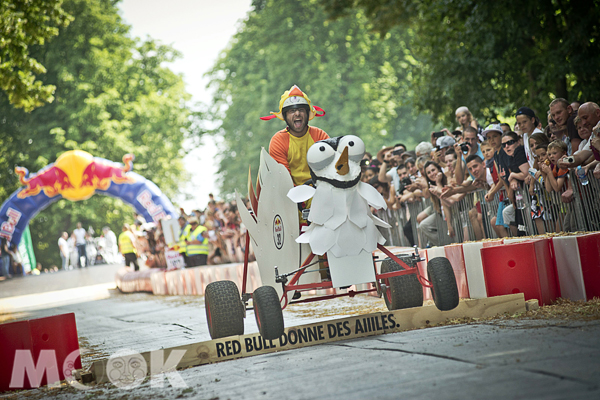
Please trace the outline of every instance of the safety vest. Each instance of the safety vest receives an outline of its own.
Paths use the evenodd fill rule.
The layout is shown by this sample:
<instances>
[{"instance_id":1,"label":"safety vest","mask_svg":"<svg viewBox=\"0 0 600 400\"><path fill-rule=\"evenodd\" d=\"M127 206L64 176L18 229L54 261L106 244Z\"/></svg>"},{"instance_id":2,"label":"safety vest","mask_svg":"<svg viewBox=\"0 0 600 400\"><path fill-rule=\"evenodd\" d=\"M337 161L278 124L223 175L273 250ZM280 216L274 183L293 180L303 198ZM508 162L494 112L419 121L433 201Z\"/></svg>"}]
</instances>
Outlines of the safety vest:
<instances>
[{"instance_id":1,"label":"safety vest","mask_svg":"<svg viewBox=\"0 0 600 400\"><path fill-rule=\"evenodd\" d=\"M201 233L208 229L200 224L193 232L189 232L187 237L188 241L193 240L197 240L199 235L202 239L202 244L193 244L187 243L187 256L191 256L204 254L208 254L209 251L208 246L208 238L202 238Z\"/></svg>"},{"instance_id":2,"label":"safety vest","mask_svg":"<svg viewBox=\"0 0 600 400\"><path fill-rule=\"evenodd\" d=\"M124 231L119 236L118 241L121 254L125 254L132 253L138 254L133 244L130 232Z\"/></svg>"},{"instance_id":3,"label":"safety vest","mask_svg":"<svg viewBox=\"0 0 600 400\"><path fill-rule=\"evenodd\" d=\"M186 244L185 240L189 234L191 229L191 225L187 224L182 230L178 241L179 253L186 253Z\"/></svg>"}]
</instances>

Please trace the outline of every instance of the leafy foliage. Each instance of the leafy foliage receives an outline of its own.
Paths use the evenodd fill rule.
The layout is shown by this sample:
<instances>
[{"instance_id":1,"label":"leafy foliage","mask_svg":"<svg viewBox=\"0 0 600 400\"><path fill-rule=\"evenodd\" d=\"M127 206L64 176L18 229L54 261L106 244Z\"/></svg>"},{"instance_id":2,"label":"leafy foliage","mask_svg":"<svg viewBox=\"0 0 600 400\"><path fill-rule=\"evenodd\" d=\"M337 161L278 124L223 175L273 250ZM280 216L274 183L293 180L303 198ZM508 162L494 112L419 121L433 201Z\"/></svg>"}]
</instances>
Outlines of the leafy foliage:
<instances>
[{"instance_id":1,"label":"leafy foliage","mask_svg":"<svg viewBox=\"0 0 600 400\"><path fill-rule=\"evenodd\" d=\"M194 124L195 116L187 104L191 97L185 92L182 78L165 67L179 56L176 51L153 40L141 42L129 37L129 27L121 21L115 2L98 0L65 0L64 10L75 18L51 43L33 50L31 55L47 66L46 81L56 86L55 101L29 113L11 106L8 97L0 93L0 111L3 116L0 122L0 198L5 199L20 186L13 171L15 165L23 166L34 172L53 162L63 152L76 149L86 150L95 156L119 162L125 153L135 153L134 170L157 184L168 197L177 193L181 182L187 178L182 165L184 138L197 134ZM56 242L61 231L72 232L77 221L81 221L85 227L92 226L98 233L103 225L110 225L115 232L119 232L121 224L133 216L131 208L119 200L102 196L94 196L88 200L79 202L58 201L31 221L31 230L37 257L42 261L43 265L60 262Z\"/></svg>"},{"instance_id":2,"label":"leafy foliage","mask_svg":"<svg viewBox=\"0 0 600 400\"><path fill-rule=\"evenodd\" d=\"M330 17L339 19L356 12L356 8L363 10L376 31L383 33L399 28L413 32L409 50L416 62L411 65L410 80L414 90L414 101L419 110L432 113L435 118L450 122L453 118L453 109L466 104L473 113L491 120L502 114L513 114L518 107L525 105L534 109L543 117L551 99L557 97L594 100L600 96L600 81L597 74L600 51L600 33L597 22L600 18L600 5L598 0L571 1L520 1L487 2L468 0L423 0L419 1L397 0L324 0L323 3Z\"/></svg>"},{"instance_id":3,"label":"leafy foliage","mask_svg":"<svg viewBox=\"0 0 600 400\"><path fill-rule=\"evenodd\" d=\"M12 1L3 1L0 7L0 88L5 91L11 103L16 107L21 108L28 112L54 99L53 92L57 88L53 85L43 85L41 81L36 81L36 75L43 74L47 72L45 67L29 54L32 46L41 45L58 34L59 28L68 26L73 17L61 8L63 0L30 1L24 0L14 0Z\"/></svg>"},{"instance_id":4,"label":"leafy foliage","mask_svg":"<svg viewBox=\"0 0 600 400\"><path fill-rule=\"evenodd\" d=\"M429 117L415 115L408 100L412 89L408 85L408 70L411 59L407 54L406 44L410 39L409 34L397 31L382 38L372 31L372 27L360 12L353 13L349 18L333 22L328 21L319 1L286 1L263 0L254 2L253 10L209 75L215 90L213 118L221 123L215 133L222 137L220 172L222 176L221 186L224 193L230 193L235 189L245 194L247 183L247 166L251 165L256 177L260 147L268 147L271 136L286 125L281 120L260 121L259 117L277 109L281 94L295 84L308 94L312 102L326 110L326 117L311 120L311 124L325 130L331 136L350 134L361 136L367 145L367 150L374 153L383 145L404 142L410 146L421 140L432 129Z\"/></svg>"}]
</instances>

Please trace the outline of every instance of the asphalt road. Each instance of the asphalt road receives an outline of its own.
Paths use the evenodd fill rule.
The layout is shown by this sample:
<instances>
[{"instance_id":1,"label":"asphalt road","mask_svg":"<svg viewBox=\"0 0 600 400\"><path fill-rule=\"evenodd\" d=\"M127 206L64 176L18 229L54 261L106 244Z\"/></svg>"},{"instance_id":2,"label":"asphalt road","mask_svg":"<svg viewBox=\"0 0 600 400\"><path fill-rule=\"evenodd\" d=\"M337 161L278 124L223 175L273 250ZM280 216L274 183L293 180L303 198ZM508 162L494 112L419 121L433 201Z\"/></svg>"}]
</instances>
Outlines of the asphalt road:
<instances>
[{"instance_id":1,"label":"asphalt road","mask_svg":"<svg viewBox=\"0 0 600 400\"><path fill-rule=\"evenodd\" d=\"M31 275L16 277L6 280L0 281L0 298L5 298L73 288L83 287L106 283L114 283L114 277L117 270L124 266L117 264L103 264L90 266L85 268L54 272L55 273L45 273L35 276Z\"/></svg>"},{"instance_id":2,"label":"asphalt road","mask_svg":"<svg viewBox=\"0 0 600 400\"><path fill-rule=\"evenodd\" d=\"M78 390L66 384L57 389L39 389L1 395L6 398L59 399L119 398L278 399L426 399L600 399L600 321L516 320L445 326L338 342L195 367L178 372L179 380L147 380L135 388L122 389L110 384L92 386L89 390ZM4 317L22 319L75 312L80 343L87 351L83 358L84 366L127 348L140 352L208 340L203 298L188 296L154 296L147 294L124 295L112 290L109 298L22 312ZM365 296L358 296L353 299L336 299L314 305L296 305L285 310L286 326L383 310L382 300ZM258 331L250 312L246 322L246 333Z\"/></svg>"}]
</instances>

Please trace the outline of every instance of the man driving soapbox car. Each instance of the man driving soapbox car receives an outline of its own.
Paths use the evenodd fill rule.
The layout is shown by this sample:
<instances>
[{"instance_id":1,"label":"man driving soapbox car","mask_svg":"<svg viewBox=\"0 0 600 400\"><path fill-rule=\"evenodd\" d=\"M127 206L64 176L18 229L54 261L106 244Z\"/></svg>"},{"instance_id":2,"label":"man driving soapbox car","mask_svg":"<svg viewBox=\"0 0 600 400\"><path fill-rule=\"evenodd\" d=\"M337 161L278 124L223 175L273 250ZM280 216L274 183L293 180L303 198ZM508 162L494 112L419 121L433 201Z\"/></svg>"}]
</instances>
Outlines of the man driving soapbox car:
<instances>
[{"instance_id":1,"label":"man driving soapbox car","mask_svg":"<svg viewBox=\"0 0 600 400\"><path fill-rule=\"evenodd\" d=\"M456 281L450 262L444 257L432 258L427 265L427 278L418 271L417 263L422 261L416 248L406 253L394 255L382 245L386 241L376 227L391 228L388 224L372 214L370 207L377 209L387 208L385 201L376 189L360 180L361 170L360 163L365 151L364 143L358 136L348 135L317 142L308 149L307 158L314 186L302 185L294 187L288 170L272 158L262 148L256 190L249 184L249 210L239 206L241 218L247 228L243 280L240 294L237 285L231 281L212 282L205 288L205 307L210 334L213 339L243 334L246 310L253 309L261 336L270 341L284 334L283 309L289 304L318 301L343 296L353 297L357 294L375 292L384 299L389 310L423 306L423 287L430 288L435 305L443 311L455 308L459 300ZM254 249L262 284L252 293L246 293L248 277L248 255L250 242ZM308 226L299 227L297 203L305 203L310 199L312 203L307 214ZM300 298L303 292L339 288L340 293ZM239 205L244 204L238 192L235 196ZM357 284L367 289L355 290ZM388 257L380 260L381 253ZM252 308L247 306L252 298Z\"/></svg>"}]
</instances>

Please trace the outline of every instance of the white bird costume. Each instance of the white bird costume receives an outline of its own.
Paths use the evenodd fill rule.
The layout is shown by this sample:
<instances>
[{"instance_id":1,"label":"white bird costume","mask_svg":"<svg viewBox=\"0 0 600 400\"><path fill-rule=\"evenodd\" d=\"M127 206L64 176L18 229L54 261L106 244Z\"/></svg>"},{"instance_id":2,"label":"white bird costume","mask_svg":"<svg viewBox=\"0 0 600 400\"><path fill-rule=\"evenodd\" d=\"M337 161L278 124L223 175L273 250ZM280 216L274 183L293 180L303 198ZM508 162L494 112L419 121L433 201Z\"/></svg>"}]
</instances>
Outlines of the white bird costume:
<instances>
[{"instance_id":1,"label":"white bird costume","mask_svg":"<svg viewBox=\"0 0 600 400\"><path fill-rule=\"evenodd\" d=\"M377 209L388 209L385 201L379 192L369 184L360 182L361 170L360 164L365 152L364 142L357 136L350 135L332 138L314 143L307 152L307 160L316 189L305 185L295 187L288 192L288 196L292 201L299 203L313 198L308 218L311 223L295 241L299 243L308 243L313 253L320 256L328 252L329 259L357 256L364 251L371 257L371 253L377 248L377 244L384 244L385 240L375 225L390 228L389 224L373 215L370 210L369 205Z\"/></svg>"}]
</instances>

